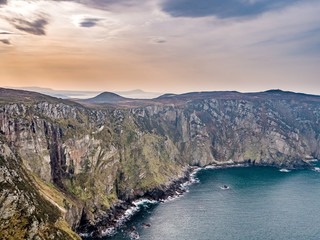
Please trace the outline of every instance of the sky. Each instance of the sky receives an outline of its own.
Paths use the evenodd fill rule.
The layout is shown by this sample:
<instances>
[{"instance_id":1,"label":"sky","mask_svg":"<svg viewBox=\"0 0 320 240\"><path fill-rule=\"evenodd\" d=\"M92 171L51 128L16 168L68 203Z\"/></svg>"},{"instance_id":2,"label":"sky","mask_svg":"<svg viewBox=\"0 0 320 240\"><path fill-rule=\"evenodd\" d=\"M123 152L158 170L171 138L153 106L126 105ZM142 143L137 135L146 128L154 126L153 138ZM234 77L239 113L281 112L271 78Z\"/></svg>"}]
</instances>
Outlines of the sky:
<instances>
[{"instance_id":1,"label":"sky","mask_svg":"<svg viewBox=\"0 0 320 240\"><path fill-rule=\"evenodd\" d=\"M209 91L234 90L243 92L262 91L270 89L279 89L316 94L320 94L320 0L123 0L0 0L0 86L24 87L34 86L58 89L89 91L125 91L135 89L142 89L146 91L179 93L195 91Z\"/></svg>"}]
</instances>

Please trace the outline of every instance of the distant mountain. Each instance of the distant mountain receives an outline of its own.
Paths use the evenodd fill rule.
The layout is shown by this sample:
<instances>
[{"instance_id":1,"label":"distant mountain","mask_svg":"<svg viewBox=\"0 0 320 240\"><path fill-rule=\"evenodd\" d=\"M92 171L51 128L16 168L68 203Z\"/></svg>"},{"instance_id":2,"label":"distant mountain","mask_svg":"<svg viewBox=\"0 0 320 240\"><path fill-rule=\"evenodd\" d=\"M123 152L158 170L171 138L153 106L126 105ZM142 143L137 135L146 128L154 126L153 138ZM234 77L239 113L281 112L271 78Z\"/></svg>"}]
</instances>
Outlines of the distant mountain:
<instances>
[{"instance_id":1,"label":"distant mountain","mask_svg":"<svg viewBox=\"0 0 320 240\"><path fill-rule=\"evenodd\" d=\"M101 92L95 91L82 91L62 90L57 90L49 88L45 88L33 86L31 87L7 87L9 88L19 90L32 91L37 92L54 97L59 98L65 99L72 98L87 98L95 96Z\"/></svg>"},{"instance_id":2,"label":"distant mountain","mask_svg":"<svg viewBox=\"0 0 320 240\"><path fill-rule=\"evenodd\" d=\"M129 98L140 99L151 99L159 97L163 93L153 92L146 92L142 90L138 89L130 91L118 91L114 93L121 95L119 96L121 96Z\"/></svg>"},{"instance_id":3,"label":"distant mountain","mask_svg":"<svg viewBox=\"0 0 320 240\"><path fill-rule=\"evenodd\" d=\"M53 97L42 94L37 92L21 90L17 90L4 88L0 88L0 103L4 102L5 103L30 103L38 101L56 102L60 100Z\"/></svg>"},{"instance_id":4,"label":"distant mountain","mask_svg":"<svg viewBox=\"0 0 320 240\"><path fill-rule=\"evenodd\" d=\"M199 99L210 99L210 98L230 100L264 100L268 99L287 100L296 100L298 101L303 100L307 101L320 102L320 96L301 93L297 93L288 91L283 91L278 89L276 90L270 90L263 92L257 92L243 93L235 91L219 91L197 92L193 92L181 94L165 94L153 100L158 101L163 103L168 102L180 102Z\"/></svg>"},{"instance_id":5,"label":"distant mountain","mask_svg":"<svg viewBox=\"0 0 320 240\"><path fill-rule=\"evenodd\" d=\"M21 90L38 92L47 95L54 97L59 98L65 99L72 98L84 99L93 97L101 93L101 91L83 91L61 90L56 90L49 88L44 88L33 86L31 87L5 87L7 88ZM151 92L146 92L142 90L139 89L128 91L119 91L113 92L121 96L129 98L140 99L150 99L155 98L161 95L163 93Z\"/></svg>"},{"instance_id":6,"label":"distant mountain","mask_svg":"<svg viewBox=\"0 0 320 240\"><path fill-rule=\"evenodd\" d=\"M103 92L95 97L83 100L85 102L96 104L107 103L119 103L124 101L128 99L123 97L122 97L117 94L110 92Z\"/></svg>"},{"instance_id":7,"label":"distant mountain","mask_svg":"<svg viewBox=\"0 0 320 240\"><path fill-rule=\"evenodd\" d=\"M177 94L167 93L162 95L158 97L157 98L157 99L161 99L166 98L178 96Z\"/></svg>"},{"instance_id":8,"label":"distant mountain","mask_svg":"<svg viewBox=\"0 0 320 240\"><path fill-rule=\"evenodd\" d=\"M297 102L304 101L316 102L319 103L320 101L320 96L279 90L267 90L269 91L261 92L243 93L235 91L220 91L192 92L180 94L171 94L173 93L164 94L156 98L150 99L142 99L126 98L111 92L105 92L95 97L87 99L75 99L75 101L81 104L86 104L103 106L108 107L108 106L127 107L143 107L153 105L182 105L189 101L210 99L229 100L242 100L259 102L264 101L271 99L281 101L281 100Z\"/></svg>"}]
</instances>

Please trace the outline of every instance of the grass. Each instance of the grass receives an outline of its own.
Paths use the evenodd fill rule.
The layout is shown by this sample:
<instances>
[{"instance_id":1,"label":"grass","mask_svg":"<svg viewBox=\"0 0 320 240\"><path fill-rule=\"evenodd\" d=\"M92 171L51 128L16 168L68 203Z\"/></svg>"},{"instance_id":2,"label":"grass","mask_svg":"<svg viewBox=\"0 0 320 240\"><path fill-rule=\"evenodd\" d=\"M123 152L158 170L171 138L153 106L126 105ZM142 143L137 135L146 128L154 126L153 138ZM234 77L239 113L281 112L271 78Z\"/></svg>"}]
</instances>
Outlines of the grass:
<instances>
[{"instance_id":1,"label":"grass","mask_svg":"<svg viewBox=\"0 0 320 240\"><path fill-rule=\"evenodd\" d=\"M81 237L79 235L72 231L72 230L67 222L63 220L58 220L60 221L56 222L55 227L57 227L59 229L63 231L74 240L81 240Z\"/></svg>"},{"instance_id":2,"label":"grass","mask_svg":"<svg viewBox=\"0 0 320 240\"><path fill-rule=\"evenodd\" d=\"M11 158L5 158L0 155L0 165L6 169L8 169L7 178L12 179L4 185L2 183L0 192L4 191L8 194L17 198L18 199L13 198L13 202L5 207L13 214L7 219L1 219L0 224L0 239L28 239L32 228L38 225L38 232L35 234L44 239L81 239L68 227L67 223L63 223L61 211L57 207L63 204L63 194L52 186L46 184L33 174L24 168L21 159ZM14 175L10 175L13 171L18 174L19 178L14 177ZM50 198L52 202L57 202L57 206L49 202L46 198ZM63 230L58 227L63 225ZM3 202L0 203L2 206Z\"/></svg>"}]
</instances>

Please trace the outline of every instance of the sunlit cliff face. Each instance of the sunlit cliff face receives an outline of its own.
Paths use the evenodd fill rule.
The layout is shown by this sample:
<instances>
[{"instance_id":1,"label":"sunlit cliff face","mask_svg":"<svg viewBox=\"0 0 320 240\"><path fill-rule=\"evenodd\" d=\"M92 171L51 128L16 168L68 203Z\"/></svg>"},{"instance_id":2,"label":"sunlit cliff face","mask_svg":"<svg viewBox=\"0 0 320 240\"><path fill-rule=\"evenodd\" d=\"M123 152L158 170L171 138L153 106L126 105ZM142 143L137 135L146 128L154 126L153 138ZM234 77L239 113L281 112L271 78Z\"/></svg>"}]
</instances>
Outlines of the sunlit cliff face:
<instances>
[{"instance_id":1,"label":"sunlit cliff face","mask_svg":"<svg viewBox=\"0 0 320 240\"><path fill-rule=\"evenodd\" d=\"M148 0L144 1L122 0L90 0L76 1L30 0L0 0L0 86L33 86L50 87L59 89L96 90L124 90L140 88L147 90L167 92L182 92L200 90L226 90L255 91L275 88L320 94L318 83L320 58L319 1L308 0L304 1L295 0L277 1L272 0L246 1L239 0L217 1L201 0L197 1L185 0Z\"/></svg>"}]
</instances>

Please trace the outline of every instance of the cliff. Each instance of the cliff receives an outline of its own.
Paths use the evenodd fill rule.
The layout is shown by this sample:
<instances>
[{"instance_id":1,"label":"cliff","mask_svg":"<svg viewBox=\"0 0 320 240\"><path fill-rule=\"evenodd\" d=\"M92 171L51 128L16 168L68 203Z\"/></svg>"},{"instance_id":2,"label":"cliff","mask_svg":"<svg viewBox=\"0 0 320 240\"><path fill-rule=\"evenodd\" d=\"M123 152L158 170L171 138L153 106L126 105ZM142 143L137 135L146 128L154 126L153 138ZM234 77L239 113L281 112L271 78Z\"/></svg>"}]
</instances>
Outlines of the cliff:
<instances>
[{"instance_id":1,"label":"cliff","mask_svg":"<svg viewBox=\"0 0 320 240\"><path fill-rule=\"evenodd\" d=\"M16 234L23 234L24 238L31 239L35 236L47 240L52 233L56 239L78 238L71 230L79 232L96 231L111 224L115 217L115 212L123 211L132 200L144 196L161 197L170 184L184 177L189 166L205 166L211 164L222 164L247 163L252 165L294 168L309 168L308 158L320 158L320 97L274 90L261 93L244 94L235 92L209 92L178 95L167 95L151 100L134 100L126 99L125 104L113 102L113 107L99 100L99 105L84 105L74 102L58 99L35 93L5 89L0 89L0 135L1 149L0 182L1 186L0 207L1 214L0 233L7 231L5 236ZM16 224L20 227L16 228L7 223L18 220L18 214L26 219Z\"/></svg>"}]
</instances>

